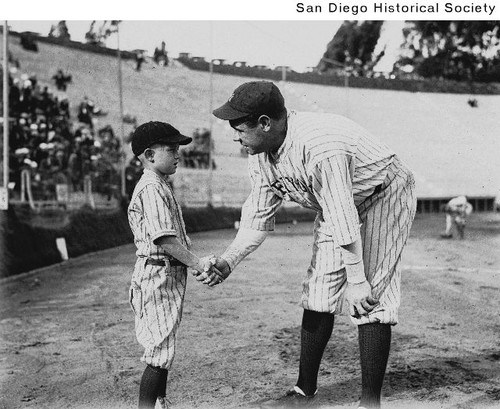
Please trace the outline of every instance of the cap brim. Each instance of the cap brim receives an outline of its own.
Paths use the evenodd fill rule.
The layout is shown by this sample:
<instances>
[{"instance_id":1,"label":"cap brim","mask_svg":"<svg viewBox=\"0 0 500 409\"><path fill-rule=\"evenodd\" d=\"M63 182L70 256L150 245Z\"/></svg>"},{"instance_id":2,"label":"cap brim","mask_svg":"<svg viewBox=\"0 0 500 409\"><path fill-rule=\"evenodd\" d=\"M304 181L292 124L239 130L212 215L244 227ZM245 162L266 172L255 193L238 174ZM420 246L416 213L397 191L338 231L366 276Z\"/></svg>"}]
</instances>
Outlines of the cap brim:
<instances>
[{"instance_id":1,"label":"cap brim","mask_svg":"<svg viewBox=\"0 0 500 409\"><path fill-rule=\"evenodd\" d=\"M218 108L213 111L213 115L220 119L227 120L233 120L245 117L246 116L250 115L250 113L243 112L235 109L228 103L230 102L226 102L225 104Z\"/></svg>"},{"instance_id":2,"label":"cap brim","mask_svg":"<svg viewBox=\"0 0 500 409\"><path fill-rule=\"evenodd\" d=\"M180 145L186 145L192 142L192 138L181 134L178 135L179 141L175 143L178 143Z\"/></svg>"},{"instance_id":3,"label":"cap brim","mask_svg":"<svg viewBox=\"0 0 500 409\"><path fill-rule=\"evenodd\" d=\"M159 138L156 142L161 142L170 145L177 144L181 145L185 145L189 144L192 140L192 138L181 134L178 134L178 135Z\"/></svg>"}]
</instances>

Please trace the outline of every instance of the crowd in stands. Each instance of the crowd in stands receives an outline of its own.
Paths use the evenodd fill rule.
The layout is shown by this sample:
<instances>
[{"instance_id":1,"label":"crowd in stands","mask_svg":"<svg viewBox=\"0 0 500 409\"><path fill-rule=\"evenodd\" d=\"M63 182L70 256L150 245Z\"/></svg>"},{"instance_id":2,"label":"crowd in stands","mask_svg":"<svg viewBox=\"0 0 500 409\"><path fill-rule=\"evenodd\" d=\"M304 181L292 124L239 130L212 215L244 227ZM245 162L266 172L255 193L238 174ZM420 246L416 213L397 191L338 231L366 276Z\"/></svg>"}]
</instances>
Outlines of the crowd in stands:
<instances>
[{"instance_id":1,"label":"crowd in stands","mask_svg":"<svg viewBox=\"0 0 500 409\"><path fill-rule=\"evenodd\" d=\"M93 190L111 197L119 194L120 182L119 168L123 153L120 139L116 137L111 126L98 127L97 117L107 114L85 95L73 115L68 99L63 92L52 92L48 86L39 84L36 75L9 75L9 159L11 196L19 199L21 192L21 175L24 170L29 170L32 191L35 200L57 200L57 185L67 185L70 192L83 191L85 176L91 177ZM210 160L215 170L215 162L210 157L210 149L214 149L210 132L207 128L198 128L193 133L193 142L181 150L181 165L189 168L208 169ZM131 194L136 182L142 173L142 166L136 158L131 158L125 169L127 194ZM65 91L72 80L70 75L59 69L52 78L58 91ZM124 121L137 127L137 118L128 116Z\"/></svg>"},{"instance_id":2,"label":"crowd in stands","mask_svg":"<svg viewBox=\"0 0 500 409\"><path fill-rule=\"evenodd\" d=\"M214 160L210 158L210 151L213 151L213 143L210 131L205 128L197 128L192 135L193 141L181 150L181 165L188 168L195 168L208 169L210 161L212 162L212 169L216 168Z\"/></svg>"},{"instance_id":3,"label":"crowd in stands","mask_svg":"<svg viewBox=\"0 0 500 409\"><path fill-rule=\"evenodd\" d=\"M56 184L65 184L69 186L70 191L82 191L84 176L90 176L94 191L112 196L119 185L119 174L116 169L120 162L122 149L120 141L114 134L113 129L109 126L96 130L97 120L93 117L96 105L85 96L80 107L87 107L88 115L84 118L80 114L77 119L72 118L69 100L64 96L56 95L47 87L39 84L35 75L23 75L17 76L9 75L9 162L12 197L20 195L22 170L28 169L31 176L32 191L35 200L56 200Z\"/></svg>"}]
</instances>

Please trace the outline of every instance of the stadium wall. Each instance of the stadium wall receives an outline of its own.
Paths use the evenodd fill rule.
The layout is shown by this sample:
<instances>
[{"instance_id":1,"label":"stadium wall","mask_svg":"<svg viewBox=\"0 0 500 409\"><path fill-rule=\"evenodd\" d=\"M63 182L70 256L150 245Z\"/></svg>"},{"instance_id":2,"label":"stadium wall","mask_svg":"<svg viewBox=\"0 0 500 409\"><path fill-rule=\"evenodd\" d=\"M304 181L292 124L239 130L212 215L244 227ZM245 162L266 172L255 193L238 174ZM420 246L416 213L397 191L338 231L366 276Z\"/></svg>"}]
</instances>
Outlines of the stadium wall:
<instances>
[{"instance_id":1,"label":"stadium wall","mask_svg":"<svg viewBox=\"0 0 500 409\"><path fill-rule=\"evenodd\" d=\"M496 83L461 82L439 79L408 79L400 78L390 79L383 77L373 78L350 76L348 80L348 87L353 88L395 90L414 92L429 92L463 94L500 94L500 84ZM281 70L275 70L265 67L237 67L233 65L219 64L213 64L213 72L225 75L245 76L249 77L275 81L282 80L283 75ZM346 77L342 75L330 74L320 74L316 72L300 73L288 70L286 74L286 81L342 87L346 86ZM210 71L210 63L200 58L192 58L183 56L176 59L190 69L200 71Z\"/></svg>"},{"instance_id":2,"label":"stadium wall","mask_svg":"<svg viewBox=\"0 0 500 409\"><path fill-rule=\"evenodd\" d=\"M131 243L133 239L125 211L121 209L110 211L96 211L86 207L74 212L56 212L43 216L30 213L28 209L10 206L9 210L0 212L0 247L1 251L0 268L0 278L12 276L35 269L61 262L61 255L56 244L56 238L65 238L69 259L84 254ZM235 223L240 217L240 208L206 207L202 208L184 208L183 212L186 228L188 233L221 229L234 228ZM282 208L275 219L278 224L294 221L313 221L316 213L297 208Z\"/></svg>"},{"instance_id":3,"label":"stadium wall","mask_svg":"<svg viewBox=\"0 0 500 409\"><path fill-rule=\"evenodd\" d=\"M350 76L348 86L352 88L399 90L414 92L429 92L484 95L493 94L500 94L500 83L470 83L438 79L408 79L400 78L390 79L382 77L373 78ZM43 36L37 33L20 33L13 31L9 31L9 36L18 37L28 35L36 42L41 42L80 50L88 52L116 57L118 50L98 45L84 43L53 37ZM214 64L212 68L214 72L225 75L232 75L264 79L275 81L280 81L283 75L281 70L264 67L239 66L224 64ZM289 69L286 74L286 81L335 86L345 86L346 76L333 74L320 74L316 72L299 73ZM210 71L210 64L202 58L192 58L188 56L181 56L175 59L190 69L200 71ZM136 59L136 54L130 51L120 50L120 56L124 59Z\"/></svg>"}]
</instances>

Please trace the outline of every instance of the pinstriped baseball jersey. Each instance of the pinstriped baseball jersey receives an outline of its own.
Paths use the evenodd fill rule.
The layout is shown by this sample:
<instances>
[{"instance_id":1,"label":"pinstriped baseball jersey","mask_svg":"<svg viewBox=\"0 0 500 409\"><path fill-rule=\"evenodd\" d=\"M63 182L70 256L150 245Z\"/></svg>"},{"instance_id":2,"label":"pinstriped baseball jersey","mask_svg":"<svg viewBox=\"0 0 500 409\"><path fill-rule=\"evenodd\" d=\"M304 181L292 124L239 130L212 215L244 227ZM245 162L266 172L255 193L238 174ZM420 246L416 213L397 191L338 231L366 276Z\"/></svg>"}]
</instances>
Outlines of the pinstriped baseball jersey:
<instances>
[{"instance_id":1,"label":"pinstriped baseball jersey","mask_svg":"<svg viewBox=\"0 0 500 409\"><path fill-rule=\"evenodd\" d=\"M293 201L305 207L321 212L326 222L331 226L338 244L350 244L359 236L359 220L355 206L364 201L385 178L388 167L392 161L394 153L360 126L345 117L331 114L313 113L302 113L291 111L288 118L287 137L275 156L265 153L249 157L249 171L252 184L252 192L243 207L242 218L242 226L259 230L273 230L275 212L283 200Z\"/></svg>"},{"instance_id":2,"label":"pinstriped baseball jersey","mask_svg":"<svg viewBox=\"0 0 500 409\"><path fill-rule=\"evenodd\" d=\"M150 365L167 369L171 367L175 353L176 334L181 321L187 277L187 270L185 266L159 266L146 264L147 258L167 260L168 255L161 246L155 245L153 241L163 236L175 236L188 248L189 240L186 233L181 210L167 181L151 171L146 169L136 186L128 210L129 222L137 249L137 258L131 282L129 300L135 315L135 325L137 341L145 348L141 360Z\"/></svg>"},{"instance_id":3,"label":"pinstriped baseball jersey","mask_svg":"<svg viewBox=\"0 0 500 409\"><path fill-rule=\"evenodd\" d=\"M154 240L164 236L177 236L181 243L187 247L189 246L189 239L186 233L181 209L174 196L171 188L168 182L152 171L145 169L143 175L135 187L128 210L129 223L134 235L134 242L137 248L136 253L137 257L149 257L161 259L168 256L161 247L154 244Z\"/></svg>"},{"instance_id":4,"label":"pinstriped baseball jersey","mask_svg":"<svg viewBox=\"0 0 500 409\"><path fill-rule=\"evenodd\" d=\"M315 239L311 264L303 284L302 306L317 311L339 312L342 292L346 284L340 247L361 238L364 250L365 273L370 280L379 272L384 278L380 294L384 293L395 274L400 257L390 257L392 261L379 270L379 263L385 259L386 252L400 255L407 236L395 244L379 245L379 238L366 234L366 230L360 227L360 223L372 223L372 218L378 219L382 238L399 236L397 229L408 231L414 216L413 177L391 150L359 125L348 119L337 115L320 113L306 113L289 111L286 138L276 154L264 153L249 157L249 168L252 190L242 209L241 226L258 230L274 230L274 214L285 199L319 212L315 223ZM388 176L400 168L406 177L398 181L398 188L384 190L384 196L376 191L388 181ZM393 201L403 194L410 203L408 210L395 209ZM379 198L373 203L382 204L377 215L365 209L366 203L375 197ZM373 321L395 323L393 318L398 314L383 316L378 315ZM395 219L389 216L389 212L399 212L395 218L400 224L386 225L386 221ZM397 303L394 307L386 305L379 307L386 310L397 308ZM373 205L368 209L372 210L377 206Z\"/></svg>"}]
</instances>

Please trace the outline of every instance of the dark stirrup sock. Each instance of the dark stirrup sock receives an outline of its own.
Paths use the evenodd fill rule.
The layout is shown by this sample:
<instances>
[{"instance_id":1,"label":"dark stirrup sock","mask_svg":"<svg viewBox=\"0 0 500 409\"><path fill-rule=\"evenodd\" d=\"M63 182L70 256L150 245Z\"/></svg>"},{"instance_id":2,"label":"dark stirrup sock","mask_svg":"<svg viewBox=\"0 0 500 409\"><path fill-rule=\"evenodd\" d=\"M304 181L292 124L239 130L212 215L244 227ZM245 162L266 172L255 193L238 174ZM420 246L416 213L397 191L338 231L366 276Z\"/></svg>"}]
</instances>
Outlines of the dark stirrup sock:
<instances>
[{"instance_id":1,"label":"dark stirrup sock","mask_svg":"<svg viewBox=\"0 0 500 409\"><path fill-rule=\"evenodd\" d=\"M362 393L360 405L367 408L379 408L381 392L390 350L391 336L391 325L376 323L371 324L366 324L358 326L360 357L362 377Z\"/></svg>"},{"instance_id":2,"label":"dark stirrup sock","mask_svg":"<svg viewBox=\"0 0 500 409\"><path fill-rule=\"evenodd\" d=\"M142 376L139 393L139 409L154 409L158 397L164 397L165 393L168 374L168 370L147 365Z\"/></svg>"},{"instance_id":3,"label":"dark stirrup sock","mask_svg":"<svg viewBox=\"0 0 500 409\"><path fill-rule=\"evenodd\" d=\"M324 350L331 336L334 324L334 315L329 313L317 312L309 310L304 310L302 322L301 337L301 348L299 374L297 385L308 397L314 395L317 389L317 380L320 363L323 355Z\"/></svg>"}]
</instances>

